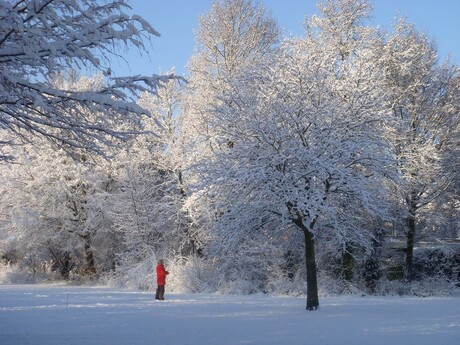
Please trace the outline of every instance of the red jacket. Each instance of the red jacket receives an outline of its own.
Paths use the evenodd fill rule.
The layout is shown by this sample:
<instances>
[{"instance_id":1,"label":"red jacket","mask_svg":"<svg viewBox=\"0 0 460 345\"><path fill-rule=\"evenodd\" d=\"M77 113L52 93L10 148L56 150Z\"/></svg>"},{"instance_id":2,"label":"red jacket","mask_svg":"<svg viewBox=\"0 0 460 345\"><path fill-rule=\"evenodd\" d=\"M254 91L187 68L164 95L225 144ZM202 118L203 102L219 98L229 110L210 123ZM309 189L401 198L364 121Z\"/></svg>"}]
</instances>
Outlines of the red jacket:
<instances>
[{"instance_id":1,"label":"red jacket","mask_svg":"<svg viewBox=\"0 0 460 345\"><path fill-rule=\"evenodd\" d=\"M156 268L157 278L157 284L160 285L166 285L166 275L170 274L168 273L170 272L166 271L163 264L158 264Z\"/></svg>"}]
</instances>

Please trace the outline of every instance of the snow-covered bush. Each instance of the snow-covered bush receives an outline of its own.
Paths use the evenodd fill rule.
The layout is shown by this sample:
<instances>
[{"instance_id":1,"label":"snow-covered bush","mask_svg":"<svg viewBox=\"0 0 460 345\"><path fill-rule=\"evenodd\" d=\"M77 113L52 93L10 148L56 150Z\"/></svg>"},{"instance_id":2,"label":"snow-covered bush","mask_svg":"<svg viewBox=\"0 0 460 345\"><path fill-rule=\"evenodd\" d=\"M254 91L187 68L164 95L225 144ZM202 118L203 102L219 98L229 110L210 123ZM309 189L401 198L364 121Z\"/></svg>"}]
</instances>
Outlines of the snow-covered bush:
<instances>
[{"instance_id":1,"label":"snow-covered bush","mask_svg":"<svg viewBox=\"0 0 460 345\"><path fill-rule=\"evenodd\" d=\"M152 248L146 246L140 249L138 259L136 260L127 260L123 261L112 271L103 274L99 281L109 286L120 287L132 289L148 290L152 290L156 289L156 273L155 269L157 262L157 257Z\"/></svg>"},{"instance_id":2,"label":"snow-covered bush","mask_svg":"<svg viewBox=\"0 0 460 345\"><path fill-rule=\"evenodd\" d=\"M182 293L206 293L215 292L217 289L216 277L218 272L214 261L195 256L191 256L189 257L179 257L168 260L166 269L170 272L167 282L171 291Z\"/></svg>"},{"instance_id":3,"label":"snow-covered bush","mask_svg":"<svg viewBox=\"0 0 460 345\"><path fill-rule=\"evenodd\" d=\"M456 269L460 263L456 259L456 252L445 247L436 247L432 248L417 248L414 252L414 278L421 279L426 277L431 278L440 278L444 277L449 280L455 280Z\"/></svg>"},{"instance_id":4,"label":"snow-covered bush","mask_svg":"<svg viewBox=\"0 0 460 345\"><path fill-rule=\"evenodd\" d=\"M51 281L55 281L59 279L59 275L51 270L49 263L42 263L41 265L31 264L30 260L33 258L26 258L22 262L13 264L9 263L0 263L0 284L30 284L46 282Z\"/></svg>"},{"instance_id":5,"label":"snow-covered bush","mask_svg":"<svg viewBox=\"0 0 460 345\"><path fill-rule=\"evenodd\" d=\"M279 295L292 295L297 296L306 295L307 291L306 278L306 274L304 265L298 265L294 267L288 272L284 266L273 267L265 290L269 293Z\"/></svg>"}]
</instances>

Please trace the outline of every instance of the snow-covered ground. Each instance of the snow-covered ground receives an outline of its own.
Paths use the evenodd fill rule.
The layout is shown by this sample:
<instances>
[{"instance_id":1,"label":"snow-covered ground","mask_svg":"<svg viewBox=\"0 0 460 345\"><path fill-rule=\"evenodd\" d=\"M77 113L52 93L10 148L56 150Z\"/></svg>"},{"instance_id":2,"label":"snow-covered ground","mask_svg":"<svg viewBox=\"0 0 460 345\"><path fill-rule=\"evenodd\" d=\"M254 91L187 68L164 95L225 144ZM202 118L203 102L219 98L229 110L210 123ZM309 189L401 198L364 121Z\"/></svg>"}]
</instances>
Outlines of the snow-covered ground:
<instances>
[{"instance_id":1,"label":"snow-covered ground","mask_svg":"<svg viewBox=\"0 0 460 345\"><path fill-rule=\"evenodd\" d=\"M91 287L81 287L34 285L0 285L0 345L7 345L83 345L156 344L160 345L175 344L225 345L230 344L268 344L357 345L425 345L460 345L460 297L417 298L413 297L322 297L320 310L311 312L305 310L305 298L278 297L263 295L240 296L230 295L202 295L166 294L167 300L163 302L155 301L153 293L147 292Z\"/></svg>"}]
</instances>

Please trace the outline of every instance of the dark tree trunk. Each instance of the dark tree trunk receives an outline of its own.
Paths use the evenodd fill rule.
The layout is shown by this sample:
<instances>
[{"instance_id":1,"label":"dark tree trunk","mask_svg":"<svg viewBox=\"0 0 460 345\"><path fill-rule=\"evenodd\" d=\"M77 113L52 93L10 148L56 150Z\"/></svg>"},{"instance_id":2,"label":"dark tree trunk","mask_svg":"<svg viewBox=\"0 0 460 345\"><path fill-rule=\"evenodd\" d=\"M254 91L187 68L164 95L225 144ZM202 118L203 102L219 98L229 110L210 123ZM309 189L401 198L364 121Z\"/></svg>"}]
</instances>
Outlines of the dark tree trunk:
<instances>
[{"instance_id":1,"label":"dark tree trunk","mask_svg":"<svg viewBox=\"0 0 460 345\"><path fill-rule=\"evenodd\" d=\"M413 256L415 240L416 232L416 218L418 198L418 194L416 191L412 191L408 197L406 198L406 202L408 207L409 215L407 219L406 249L406 261L405 265L404 276L407 281L411 281L413 278Z\"/></svg>"},{"instance_id":2,"label":"dark tree trunk","mask_svg":"<svg viewBox=\"0 0 460 345\"><path fill-rule=\"evenodd\" d=\"M58 250L54 250L51 246L48 249L53 258L53 263L52 270L59 270L60 274L63 279L68 280L69 278L70 272L74 266L71 259L70 255L67 251L62 252Z\"/></svg>"},{"instance_id":3,"label":"dark tree trunk","mask_svg":"<svg viewBox=\"0 0 460 345\"><path fill-rule=\"evenodd\" d=\"M306 310L317 310L319 307L319 303L317 281L317 273L315 257L314 243L314 239L313 234L310 230L314 227L316 220L314 220L310 223L310 227L305 226L301 218L300 217L292 221L303 231L305 243L305 258L307 278L307 301Z\"/></svg>"},{"instance_id":4,"label":"dark tree trunk","mask_svg":"<svg viewBox=\"0 0 460 345\"><path fill-rule=\"evenodd\" d=\"M411 215L407 221L407 228L408 226L406 240L407 240L406 247L406 253L405 274L405 279L409 281L413 279L413 256L415 237L415 215Z\"/></svg>"},{"instance_id":5,"label":"dark tree trunk","mask_svg":"<svg viewBox=\"0 0 460 345\"><path fill-rule=\"evenodd\" d=\"M91 274L96 274L96 268L95 264L94 255L91 246L91 237L90 235L86 235L81 237L85 240L84 247L86 258L87 271Z\"/></svg>"},{"instance_id":6,"label":"dark tree trunk","mask_svg":"<svg viewBox=\"0 0 460 345\"><path fill-rule=\"evenodd\" d=\"M354 262L354 258L352 254L352 250L350 246L348 244L345 251L342 255L342 268L341 266L343 280L344 279L349 282L353 280Z\"/></svg>"},{"instance_id":7,"label":"dark tree trunk","mask_svg":"<svg viewBox=\"0 0 460 345\"><path fill-rule=\"evenodd\" d=\"M306 261L307 281L307 301L306 310L314 310L318 309L319 305L318 291L317 282L317 273L315 257L314 244L313 234L303 225L303 230L305 241L305 257Z\"/></svg>"},{"instance_id":8,"label":"dark tree trunk","mask_svg":"<svg viewBox=\"0 0 460 345\"><path fill-rule=\"evenodd\" d=\"M180 254L188 256L189 254L196 255L201 258L204 257L203 250L196 242L192 235L193 231L191 231L192 223L190 219L187 215L183 224L184 233L187 240L190 246L180 249L185 251ZM177 173L180 196L185 199L187 196L184 186L183 175L181 169Z\"/></svg>"}]
</instances>

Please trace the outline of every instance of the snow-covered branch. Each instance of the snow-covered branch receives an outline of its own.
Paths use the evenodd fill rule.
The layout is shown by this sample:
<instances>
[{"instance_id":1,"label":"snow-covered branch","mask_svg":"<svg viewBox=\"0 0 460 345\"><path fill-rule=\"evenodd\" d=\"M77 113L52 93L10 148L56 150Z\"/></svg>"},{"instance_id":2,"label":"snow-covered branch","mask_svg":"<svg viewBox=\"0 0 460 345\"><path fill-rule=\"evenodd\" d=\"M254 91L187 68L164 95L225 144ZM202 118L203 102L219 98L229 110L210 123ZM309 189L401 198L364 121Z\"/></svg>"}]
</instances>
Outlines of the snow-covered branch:
<instances>
[{"instance_id":1,"label":"snow-covered branch","mask_svg":"<svg viewBox=\"0 0 460 345\"><path fill-rule=\"evenodd\" d=\"M36 134L55 140L67 147L81 147L100 153L115 138L127 138L139 131L135 127L119 132L112 123L135 123L138 116L149 112L135 104L136 96L145 91L155 93L162 84L175 76L153 76L110 77L110 58L117 55L119 46L133 46L143 51L145 40L160 34L140 16L128 16L123 11L129 7L125 0L101 3L87 0L70 1L62 0L28 0L13 4L9 1L1 0L0 5L0 62L2 66L0 73L0 126L13 133L21 133L22 139L29 140ZM87 69L99 71L107 77L101 87L89 90L68 90L50 82L52 76L67 71ZM94 114L91 119L85 114Z\"/></svg>"}]
</instances>

